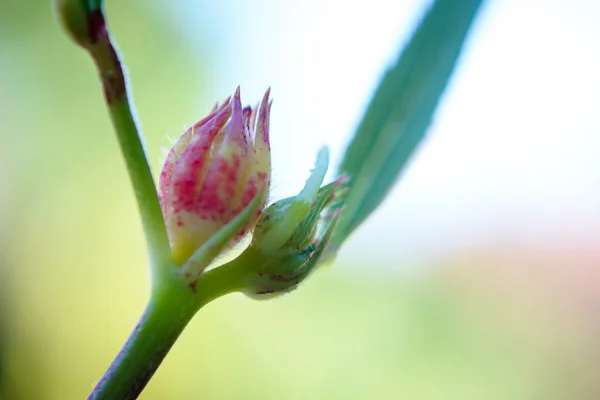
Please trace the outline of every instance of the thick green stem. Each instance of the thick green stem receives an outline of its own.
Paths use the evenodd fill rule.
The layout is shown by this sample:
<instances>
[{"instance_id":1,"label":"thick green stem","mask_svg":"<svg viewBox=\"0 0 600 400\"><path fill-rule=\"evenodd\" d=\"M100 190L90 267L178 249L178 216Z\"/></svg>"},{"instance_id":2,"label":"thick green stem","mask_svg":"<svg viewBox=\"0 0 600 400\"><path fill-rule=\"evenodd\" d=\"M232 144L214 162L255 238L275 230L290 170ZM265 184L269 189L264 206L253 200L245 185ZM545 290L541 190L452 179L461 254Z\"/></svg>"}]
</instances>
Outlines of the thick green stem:
<instances>
[{"instance_id":1,"label":"thick green stem","mask_svg":"<svg viewBox=\"0 0 600 400\"><path fill-rule=\"evenodd\" d=\"M87 399L106 399L136 399L151 378L162 361L196 311L196 304L187 288L182 287L177 290L164 290L154 293L142 317L115 359Z\"/></svg>"},{"instance_id":2,"label":"thick green stem","mask_svg":"<svg viewBox=\"0 0 600 400\"><path fill-rule=\"evenodd\" d=\"M136 399L153 375L190 320L200 308L217 298L229 293L240 290L243 286L245 267L241 262L232 264L205 272L195 284L190 286L185 280L178 276L168 275L154 289L148 305L138 324L102 378L89 396L88 400Z\"/></svg>"},{"instance_id":3,"label":"thick green stem","mask_svg":"<svg viewBox=\"0 0 600 400\"><path fill-rule=\"evenodd\" d=\"M124 156L137 200L148 246L149 255L154 275L161 272L158 266L170 263L170 247L155 185L147 159L138 128L129 103L125 74L116 50L112 43L107 29L102 11L99 9L92 11L89 17L90 35L90 43L85 46L94 60L100 76L108 109Z\"/></svg>"}]
</instances>

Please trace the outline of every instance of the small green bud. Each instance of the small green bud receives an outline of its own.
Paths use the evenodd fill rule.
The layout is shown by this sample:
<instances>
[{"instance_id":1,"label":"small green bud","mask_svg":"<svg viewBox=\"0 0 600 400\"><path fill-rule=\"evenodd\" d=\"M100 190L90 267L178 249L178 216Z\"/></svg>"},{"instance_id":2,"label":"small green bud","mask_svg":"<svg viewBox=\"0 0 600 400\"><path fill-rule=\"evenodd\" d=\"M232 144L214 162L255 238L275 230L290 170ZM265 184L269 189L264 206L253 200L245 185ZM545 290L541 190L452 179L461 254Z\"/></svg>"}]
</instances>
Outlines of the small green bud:
<instances>
[{"instance_id":1,"label":"small green bud","mask_svg":"<svg viewBox=\"0 0 600 400\"><path fill-rule=\"evenodd\" d=\"M313 248L308 248L303 251L298 253L291 253L278 258L270 258L262 256L258 254L253 254L255 258L253 265L257 267L247 274L245 282L245 288L243 292L248 296L255 299L262 299L274 297L292 290L312 272L314 265L311 261L315 253ZM251 253L251 248L246 251Z\"/></svg>"},{"instance_id":2,"label":"small green bud","mask_svg":"<svg viewBox=\"0 0 600 400\"><path fill-rule=\"evenodd\" d=\"M335 200L345 184L346 180L341 178L330 184L319 188L327 171L328 157L327 149L323 149L319 153L315 168L305 187L297 196L284 199L273 204L264 211L256 227L251 244L241 257L240 261L251 267L246 270L245 277L244 293L253 298L262 298L275 296L295 289L297 285L312 273L322 260L341 213L341 203Z\"/></svg>"},{"instance_id":3,"label":"small green bud","mask_svg":"<svg viewBox=\"0 0 600 400\"><path fill-rule=\"evenodd\" d=\"M53 0L54 8L60 24L73 41L82 47L86 47L95 41L99 29L104 28L104 19L102 11L102 0Z\"/></svg>"}]
</instances>

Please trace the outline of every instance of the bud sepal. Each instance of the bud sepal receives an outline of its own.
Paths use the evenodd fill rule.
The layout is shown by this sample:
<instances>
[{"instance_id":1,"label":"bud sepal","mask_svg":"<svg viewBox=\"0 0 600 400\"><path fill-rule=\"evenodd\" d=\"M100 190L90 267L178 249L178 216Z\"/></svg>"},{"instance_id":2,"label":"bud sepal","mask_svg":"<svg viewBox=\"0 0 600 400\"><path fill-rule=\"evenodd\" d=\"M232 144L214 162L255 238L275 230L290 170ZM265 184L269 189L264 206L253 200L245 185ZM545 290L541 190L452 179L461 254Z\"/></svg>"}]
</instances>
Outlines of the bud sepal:
<instances>
[{"instance_id":1,"label":"bud sepal","mask_svg":"<svg viewBox=\"0 0 600 400\"><path fill-rule=\"evenodd\" d=\"M232 262L243 267L243 282L241 291L251 298L260 299L273 297L293 290L321 264L327 251L329 243L341 213L341 202L337 201L344 188L346 180L341 178L330 184L320 187L327 171L328 159L328 149L322 149L319 153L315 167L303 190L296 196L277 201L264 210L254 231L252 242L240 257Z\"/></svg>"}]
</instances>

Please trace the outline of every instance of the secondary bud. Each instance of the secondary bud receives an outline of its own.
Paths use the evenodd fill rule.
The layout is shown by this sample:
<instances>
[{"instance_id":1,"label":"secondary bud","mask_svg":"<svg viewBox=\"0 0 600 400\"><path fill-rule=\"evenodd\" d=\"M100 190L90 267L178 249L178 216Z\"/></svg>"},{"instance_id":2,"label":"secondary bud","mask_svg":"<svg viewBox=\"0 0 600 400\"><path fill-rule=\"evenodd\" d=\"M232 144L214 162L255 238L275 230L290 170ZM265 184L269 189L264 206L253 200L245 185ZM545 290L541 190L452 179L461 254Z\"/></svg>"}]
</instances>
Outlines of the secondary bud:
<instances>
[{"instance_id":1,"label":"secondary bud","mask_svg":"<svg viewBox=\"0 0 600 400\"><path fill-rule=\"evenodd\" d=\"M269 115L270 111L269 90L265 94L259 107L254 109L250 107L242 109L239 86L233 97L216 106L211 114L184 132L169 152L160 176L159 191L161 205L170 239L174 261L182 265L199 247L243 210L259 193L263 193L259 203L258 211L265 206L271 170L269 138ZM253 227L260 213L253 214L231 241L238 240Z\"/></svg>"},{"instance_id":2,"label":"secondary bud","mask_svg":"<svg viewBox=\"0 0 600 400\"><path fill-rule=\"evenodd\" d=\"M104 18L102 10L102 0L91 1L87 0L54 0L53 3L55 12L59 22L69 37L79 45L83 47L88 47L94 41L98 29L104 29Z\"/></svg>"},{"instance_id":3,"label":"secondary bud","mask_svg":"<svg viewBox=\"0 0 600 400\"><path fill-rule=\"evenodd\" d=\"M243 292L254 298L261 298L281 294L292 290L314 270L327 254L329 242L334 231L341 211L340 197L345 189L346 182L345 178L339 178L333 183L320 187L327 170L328 158L328 151L324 148L319 154L315 168L304 189L296 196L278 201L267 208L263 213L254 232L252 243L240 258L245 265L253 266L246 269Z\"/></svg>"}]
</instances>

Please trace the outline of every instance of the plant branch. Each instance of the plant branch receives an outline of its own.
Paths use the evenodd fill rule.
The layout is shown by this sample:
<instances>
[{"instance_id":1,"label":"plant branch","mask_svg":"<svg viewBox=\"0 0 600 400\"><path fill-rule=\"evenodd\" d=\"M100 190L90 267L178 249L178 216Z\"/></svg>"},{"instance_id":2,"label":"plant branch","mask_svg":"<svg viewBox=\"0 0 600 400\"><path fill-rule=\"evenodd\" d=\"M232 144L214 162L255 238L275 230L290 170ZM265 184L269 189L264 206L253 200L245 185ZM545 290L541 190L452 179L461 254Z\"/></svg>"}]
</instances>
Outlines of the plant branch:
<instances>
[{"instance_id":1,"label":"plant branch","mask_svg":"<svg viewBox=\"0 0 600 400\"><path fill-rule=\"evenodd\" d=\"M136 399L151 378L162 361L196 311L192 307L196 304L184 295L190 296L186 290L178 288L178 290L166 291L153 295L144 313L128 339L102 378L89 396L87 400L114 399Z\"/></svg>"},{"instance_id":2,"label":"plant branch","mask_svg":"<svg viewBox=\"0 0 600 400\"><path fill-rule=\"evenodd\" d=\"M187 282L174 274L170 275L154 288L148 305L139 322L120 351L90 395L87 400L109 400L118 399L131 400L136 399L152 377L173 345L189 322L200 308L221 296L241 290L246 266L241 263L233 263L205 272L196 283L195 288L190 288Z\"/></svg>"},{"instance_id":3,"label":"plant branch","mask_svg":"<svg viewBox=\"0 0 600 400\"><path fill-rule=\"evenodd\" d=\"M165 270L164 265L171 264L170 248L167 233L154 182L140 135L129 101L125 73L117 52L108 32L102 10L98 8L92 10L88 16L89 38L88 44L84 46L89 52L96 64L101 80L108 109L122 149L139 207L148 248L149 255L154 275Z\"/></svg>"}]
</instances>

